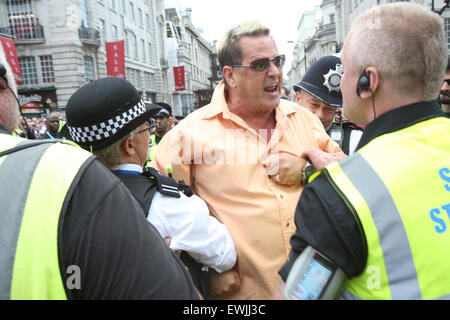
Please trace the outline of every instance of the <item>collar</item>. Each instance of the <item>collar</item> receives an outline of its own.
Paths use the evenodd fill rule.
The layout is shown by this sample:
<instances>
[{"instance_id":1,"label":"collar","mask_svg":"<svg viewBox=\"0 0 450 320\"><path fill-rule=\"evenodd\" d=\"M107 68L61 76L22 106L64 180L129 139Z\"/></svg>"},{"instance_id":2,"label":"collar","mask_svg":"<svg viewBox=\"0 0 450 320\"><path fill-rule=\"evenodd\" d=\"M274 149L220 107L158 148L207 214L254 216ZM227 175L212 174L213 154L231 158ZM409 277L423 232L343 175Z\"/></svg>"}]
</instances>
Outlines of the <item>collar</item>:
<instances>
[{"instance_id":1,"label":"collar","mask_svg":"<svg viewBox=\"0 0 450 320\"><path fill-rule=\"evenodd\" d=\"M128 163L127 164L123 164L119 165L112 170L117 173L132 174L141 174L143 171L142 167L136 164L132 164Z\"/></svg>"},{"instance_id":2,"label":"collar","mask_svg":"<svg viewBox=\"0 0 450 320\"><path fill-rule=\"evenodd\" d=\"M216 87L213 94L211 101L210 107L203 116L203 119L210 119L222 113L224 119L232 119L234 115L229 109L228 104L225 97L225 85L222 80ZM280 104L276 108L277 118L279 114L283 114L286 116L291 114L297 112L296 108L292 106L292 102L286 100L280 99Z\"/></svg>"},{"instance_id":3,"label":"collar","mask_svg":"<svg viewBox=\"0 0 450 320\"><path fill-rule=\"evenodd\" d=\"M48 130L46 133L50 138L51 139L56 139Z\"/></svg>"},{"instance_id":4,"label":"collar","mask_svg":"<svg viewBox=\"0 0 450 320\"><path fill-rule=\"evenodd\" d=\"M1 123L0 126L0 133L11 135L11 134Z\"/></svg>"},{"instance_id":5,"label":"collar","mask_svg":"<svg viewBox=\"0 0 450 320\"><path fill-rule=\"evenodd\" d=\"M368 124L356 149L357 150L363 147L371 141L379 136L401 130L420 122L434 118L445 116L437 101L433 99L433 101L415 103L388 111Z\"/></svg>"}]
</instances>

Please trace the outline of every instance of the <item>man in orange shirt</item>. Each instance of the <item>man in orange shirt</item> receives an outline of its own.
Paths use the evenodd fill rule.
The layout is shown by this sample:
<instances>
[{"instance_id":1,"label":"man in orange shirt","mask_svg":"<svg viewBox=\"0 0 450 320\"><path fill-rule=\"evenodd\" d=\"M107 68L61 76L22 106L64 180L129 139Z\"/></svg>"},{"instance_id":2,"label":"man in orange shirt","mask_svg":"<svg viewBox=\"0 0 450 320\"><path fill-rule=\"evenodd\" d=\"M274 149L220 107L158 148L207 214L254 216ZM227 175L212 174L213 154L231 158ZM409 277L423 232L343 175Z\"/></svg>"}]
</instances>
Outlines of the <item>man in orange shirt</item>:
<instances>
[{"instance_id":1,"label":"man in orange shirt","mask_svg":"<svg viewBox=\"0 0 450 320\"><path fill-rule=\"evenodd\" d=\"M170 165L175 179L183 179L208 205L211 214L227 226L233 236L239 260L233 269L222 274L214 274L211 280L211 297L221 299L271 299L280 279L276 271L288 260L290 248L289 239L296 229L293 221L294 211L302 189L298 182L305 160L291 161L297 165L278 174L277 166L273 166L273 159L277 159L281 168L284 161L293 157L300 158L303 151L315 148L331 153L340 151L336 143L329 138L319 120L312 113L290 101L280 99L283 78L282 71L284 56L279 54L274 41L270 35L270 30L256 22L245 22L229 30L220 46L218 55L225 80L216 87L211 103L191 114L166 135L160 142L153 166L163 171Z\"/></svg>"}]
</instances>

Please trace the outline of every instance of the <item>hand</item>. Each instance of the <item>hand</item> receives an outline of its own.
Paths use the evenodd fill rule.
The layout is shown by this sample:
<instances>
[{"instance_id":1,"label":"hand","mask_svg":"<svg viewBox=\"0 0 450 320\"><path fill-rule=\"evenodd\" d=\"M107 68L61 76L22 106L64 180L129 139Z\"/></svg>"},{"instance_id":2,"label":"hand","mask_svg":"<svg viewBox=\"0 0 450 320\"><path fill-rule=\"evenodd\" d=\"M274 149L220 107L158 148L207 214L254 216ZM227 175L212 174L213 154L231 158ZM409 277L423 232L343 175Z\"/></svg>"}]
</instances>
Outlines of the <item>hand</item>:
<instances>
[{"instance_id":1,"label":"hand","mask_svg":"<svg viewBox=\"0 0 450 320\"><path fill-rule=\"evenodd\" d=\"M165 237L164 240L167 245L170 249L171 239L170 237L169 237ZM181 251L179 250L173 250L173 251L178 258L182 257L181 256Z\"/></svg>"},{"instance_id":2,"label":"hand","mask_svg":"<svg viewBox=\"0 0 450 320\"><path fill-rule=\"evenodd\" d=\"M309 159L311 163L316 169L317 170L321 170L327 166L329 164L336 161L339 161L347 157L344 153L340 151L332 153L327 153L319 149L313 149L303 152L301 156L306 159L307 158Z\"/></svg>"},{"instance_id":3,"label":"hand","mask_svg":"<svg viewBox=\"0 0 450 320\"><path fill-rule=\"evenodd\" d=\"M234 269L225 272L220 274L214 270L210 268L210 290L209 299L216 299L221 297L221 296L230 294L239 289L240 285L240 278L238 272Z\"/></svg>"},{"instance_id":4,"label":"hand","mask_svg":"<svg viewBox=\"0 0 450 320\"><path fill-rule=\"evenodd\" d=\"M302 171L307 161L304 158L298 157L286 152L282 152L274 155L270 155L263 161L263 167L267 170L267 174L273 178L276 183L282 185L291 186L300 185L302 182Z\"/></svg>"},{"instance_id":5,"label":"hand","mask_svg":"<svg viewBox=\"0 0 450 320\"><path fill-rule=\"evenodd\" d=\"M169 246L170 247L171 242L171 238L169 237L165 237L164 240L168 247Z\"/></svg>"}]
</instances>

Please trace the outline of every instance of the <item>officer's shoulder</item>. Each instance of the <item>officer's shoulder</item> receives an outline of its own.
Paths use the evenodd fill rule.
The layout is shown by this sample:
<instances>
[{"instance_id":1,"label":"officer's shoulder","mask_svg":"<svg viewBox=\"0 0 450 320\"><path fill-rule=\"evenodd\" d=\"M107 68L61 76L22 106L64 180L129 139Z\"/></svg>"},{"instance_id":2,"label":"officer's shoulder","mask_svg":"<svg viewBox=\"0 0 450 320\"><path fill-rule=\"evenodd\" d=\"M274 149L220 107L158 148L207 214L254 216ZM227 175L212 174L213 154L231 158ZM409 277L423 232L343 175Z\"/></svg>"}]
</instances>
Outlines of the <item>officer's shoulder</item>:
<instances>
[{"instance_id":1,"label":"officer's shoulder","mask_svg":"<svg viewBox=\"0 0 450 320\"><path fill-rule=\"evenodd\" d=\"M345 129L346 128L353 130L357 130L364 131L364 128L361 126L355 123L348 121L346 121L342 123L342 125Z\"/></svg>"},{"instance_id":2,"label":"officer's shoulder","mask_svg":"<svg viewBox=\"0 0 450 320\"><path fill-rule=\"evenodd\" d=\"M172 178L165 176L154 168L150 167L146 167L143 174L148 178L155 182L158 190L161 194L177 198L181 197L178 186L178 183Z\"/></svg>"}]
</instances>

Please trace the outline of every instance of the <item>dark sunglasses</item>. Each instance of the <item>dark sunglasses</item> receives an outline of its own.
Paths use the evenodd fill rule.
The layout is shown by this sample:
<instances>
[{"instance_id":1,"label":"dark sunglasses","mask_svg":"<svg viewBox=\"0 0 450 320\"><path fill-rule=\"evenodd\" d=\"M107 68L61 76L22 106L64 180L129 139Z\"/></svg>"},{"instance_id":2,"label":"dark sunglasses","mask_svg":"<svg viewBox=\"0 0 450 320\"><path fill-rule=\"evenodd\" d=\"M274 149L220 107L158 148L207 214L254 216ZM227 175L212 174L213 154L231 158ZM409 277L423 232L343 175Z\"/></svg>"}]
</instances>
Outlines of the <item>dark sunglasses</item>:
<instances>
[{"instance_id":1,"label":"dark sunglasses","mask_svg":"<svg viewBox=\"0 0 450 320\"><path fill-rule=\"evenodd\" d=\"M150 120L146 122L147 126L147 128L139 131L136 133L138 134L148 131L149 131L151 135L152 131L156 126L156 122L152 117Z\"/></svg>"},{"instance_id":2,"label":"dark sunglasses","mask_svg":"<svg viewBox=\"0 0 450 320\"><path fill-rule=\"evenodd\" d=\"M450 79L444 79L444 82L448 83L446 84L450 86Z\"/></svg>"},{"instance_id":3,"label":"dark sunglasses","mask_svg":"<svg viewBox=\"0 0 450 320\"><path fill-rule=\"evenodd\" d=\"M283 67L285 62L285 55L279 55L273 58L263 58L252 61L249 65L232 65L232 67L248 67L252 70L258 72L263 72L269 68L270 66L270 62L273 62L276 67Z\"/></svg>"}]
</instances>

